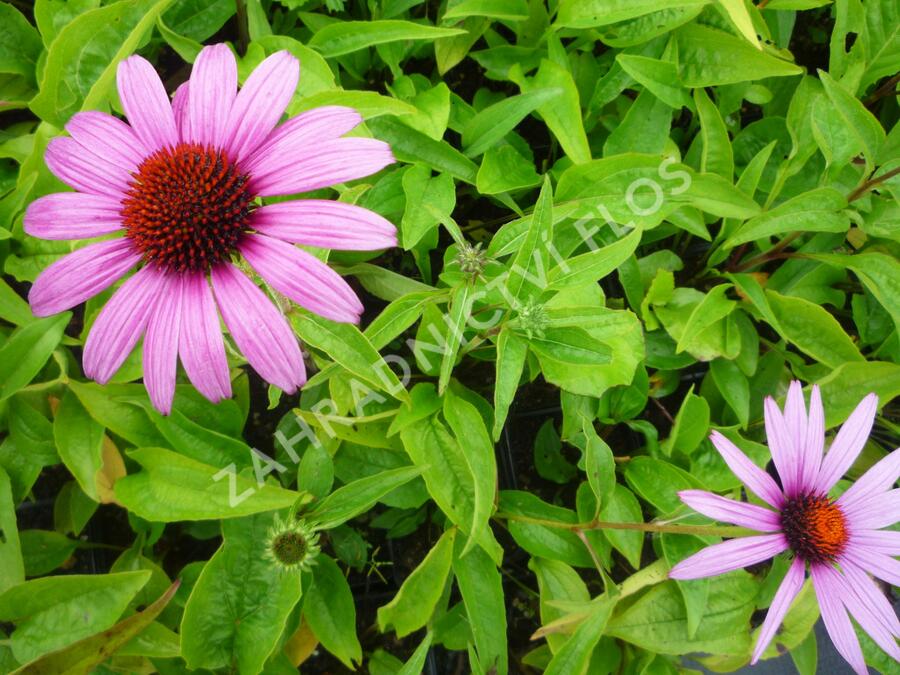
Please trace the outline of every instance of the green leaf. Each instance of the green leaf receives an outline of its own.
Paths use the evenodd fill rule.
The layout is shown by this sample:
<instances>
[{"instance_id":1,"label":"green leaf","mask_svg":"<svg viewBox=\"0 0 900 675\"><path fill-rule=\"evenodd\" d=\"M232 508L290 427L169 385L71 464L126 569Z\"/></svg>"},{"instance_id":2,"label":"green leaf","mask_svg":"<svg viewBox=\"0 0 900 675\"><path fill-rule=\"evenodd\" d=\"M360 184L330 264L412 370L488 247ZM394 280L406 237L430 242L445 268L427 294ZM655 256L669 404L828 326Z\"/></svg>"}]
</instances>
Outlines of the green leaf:
<instances>
[{"instance_id":1,"label":"green leaf","mask_svg":"<svg viewBox=\"0 0 900 675\"><path fill-rule=\"evenodd\" d=\"M15 331L0 349L0 401L3 401L27 385L37 376L61 341L66 327L72 315L68 311L58 315L33 322Z\"/></svg>"},{"instance_id":2,"label":"green leaf","mask_svg":"<svg viewBox=\"0 0 900 675\"><path fill-rule=\"evenodd\" d=\"M731 288L731 284L719 284L712 289L694 309L688 318L683 331L677 342L676 354L689 349L700 334L730 314L736 306L736 301L726 298L725 294Z\"/></svg>"},{"instance_id":3,"label":"green leaf","mask_svg":"<svg viewBox=\"0 0 900 675\"><path fill-rule=\"evenodd\" d=\"M412 163L421 162L440 172L447 173L458 179L474 185L476 180L477 166L468 158L447 143L435 140L389 117L371 120L368 125L374 136L389 143L394 154L400 161Z\"/></svg>"},{"instance_id":4,"label":"green leaf","mask_svg":"<svg viewBox=\"0 0 900 675\"><path fill-rule=\"evenodd\" d=\"M705 612L709 593L709 578L704 578L675 582L684 599L687 636L692 639L696 637L699 626ZM676 535L665 533L660 536L660 541L664 557L670 568L679 562L698 552L708 544L698 537L686 535Z\"/></svg>"},{"instance_id":5,"label":"green leaf","mask_svg":"<svg viewBox=\"0 0 900 675\"><path fill-rule=\"evenodd\" d=\"M699 652L732 655L746 655L750 649L749 620L754 611L758 585L749 574L741 571L709 579L708 601L694 638L689 637L686 611L680 591L674 581L667 581L652 588L609 622L608 633L644 649L663 654L683 654Z\"/></svg>"},{"instance_id":6,"label":"green leaf","mask_svg":"<svg viewBox=\"0 0 900 675\"><path fill-rule=\"evenodd\" d=\"M68 385L93 418L106 428L137 446L149 446L166 445L166 439L156 428L141 405L150 404L142 385L108 385L102 386L95 383L86 383L70 380Z\"/></svg>"},{"instance_id":7,"label":"green leaf","mask_svg":"<svg viewBox=\"0 0 900 675\"><path fill-rule=\"evenodd\" d=\"M319 555L312 571L314 581L304 596L303 613L313 632L323 647L336 656L349 668L362 662L362 649L356 634L356 614L352 592L344 575L334 560L328 556Z\"/></svg>"},{"instance_id":8,"label":"green leaf","mask_svg":"<svg viewBox=\"0 0 900 675\"><path fill-rule=\"evenodd\" d=\"M499 194L535 186L541 183L541 178L534 169L533 162L522 155L509 144L487 149L476 177L476 189L482 194Z\"/></svg>"},{"instance_id":9,"label":"green leaf","mask_svg":"<svg viewBox=\"0 0 900 675\"><path fill-rule=\"evenodd\" d=\"M406 204L401 222L402 244L403 248L409 250L416 246L423 238L437 228L440 221L440 216L450 216L456 206L456 196L453 178L447 174L440 174L432 178L430 168L420 165L416 165L406 170L403 174L402 182L406 199Z\"/></svg>"},{"instance_id":10,"label":"green leaf","mask_svg":"<svg viewBox=\"0 0 900 675\"><path fill-rule=\"evenodd\" d=\"M488 532L490 516L493 511L494 500L497 482L497 468L493 443L481 415L476 407L456 394L451 389L445 393L443 408L443 414L456 438L466 449L464 455L469 465L473 477L474 495L473 519L469 538L463 549L463 555L468 554L475 542Z\"/></svg>"},{"instance_id":11,"label":"green leaf","mask_svg":"<svg viewBox=\"0 0 900 675\"><path fill-rule=\"evenodd\" d=\"M574 288L598 281L614 271L632 255L641 241L642 233L639 227L614 243L571 258L560 263L548 273L548 289L557 290L565 288Z\"/></svg>"},{"instance_id":12,"label":"green leaf","mask_svg":"<svg viewBox=\"0 0 900 675\"><path fill-rule=\"evenodd\" d=\"M172 4L174 0L125 0L80 14L62 29L49 50L40 85L40 93L28 104L32 111L42 119L61 128L72 114L80 110L96 109L104 104L112 91L118 63L133 52L155 24L156 18Z\"/></svg>"},{"instance_id":13,"label":"green leaf","mask_svg":"<svg viewBox=\"0 0 900 675\"><path fill-rule=\"evenodd\" d=\"M56 673L73 673L90 672L146 630L167 606L174 596L179 587L180 582L176 582L154 602L141 611L119 622L109 629L81 640L68 647L43 656L14 671L14 675L52 675Z\"/></svg>"},{"instance_id":14,"label":"green leaf","mask_svg":"<svg viewBox=\"0 0 900 675\"><path fill-rule=\"evenodd\" d=\"M494 423L492 434L494 441L499 440L509 410L519 386L527 353L527 342L515 334L507 326L501 329L497 341L496 378L494 390Z\"/></svg>"},{"instance_id":15,"label":"green leaf","mask_svg":"<svg viewBox=\"0 0 900 675\"><path fill-rule=\"evenodd\" d=\"M663 515L668 515L681 508L682 504L677 494L680 490L702 487L690 474L663 460L651 457L641 456L634 458L625 465L624 477L633 491L643 499L651 504Z\"/></svg>"},{"instance_id":16,"label":"green leaf","mask_svg":"<svg viewBox=\"0 0 900 675\"><path fill-rule=\"evenodd\" d=\"M832 187L814 189L799 195L747 221L732 234L724 244L728 248L765 237L785 234L796 231L831 232L845 232L849 227L849 217L841 211L847 207L846 198Z\"/></svg>"},{"instance_id":17,"label":"green leaf","mask_svg":"<svg viewBox=\"0 0 900 675\"><path fill-rule=\"evenodd\" d=\"M481 549L473 549L467 554L461 554L462 543L457 540L452 566L463 601L480 663L488 671L492 670L499 675L506 675L508 667L506 605L500 573L491 557Z\"/></svg>"},{"instance_id":18,"label":"green leaf","mask_svg":"<svg viewBox=\"0 0 900 675\"><path fill-rule=\"evenodd\" d=\"M447 579L451 568L456 531L452 529L445 532L420 563L403 582L397 593L391 601L377 610L378 629L385 633L391 626L399 638L418 630L427 624L433 615L440 599L443 595Z\"/></svg>"},{"instance_id":19,"label":"green leaf","mask_svg":"<svg viewBox=\"0 0 900 675\"><path fill-rule=\"evenodd\" d=\"M663 451L669 456L676 451L686 455L692 453L706 436L709 430L710 416L709 404L706 399L693 393L693 386L685 397L677 414L669 437L662 446Z\"/></svg>"},{"instance_id":20,"label":"green leaf","mask_svg":"<svg viewBox=\"0 0 900 675\"><path fill-rule=\"evenodd\" d=\"M399 20L382 20L380 21L354 21L336 22L324 27L313 35L308 44L328 58L344 55L375 45L408 40L422 40L431 41L441 38L464 34L462 30L439 27Z\"/></svg>"},{"instance_id":21,"label":"green leaf","mask_svg":"<svg viewBox=\"0 0 900 675\"><path fill-rule=\"evenodd\" d=\"M104 438L104 428L93 419L70 388L64 395L56 412L53 425L53 433L57 450L61 459L72 474L85 494L95 501L100 501L96 482L98 473L103 465L102 453Z\"/></svg>"},{"instance_id":22,"label":"green leaf","mask_svg":"<svg viewBox=\"0 0 900 675\"><path fill-rule=\"evenodd\" d=\"M1 593L14 586L23 582L25 577L24 566L21 552L15 507L10 479L6 471L0 466L0 535L0 589Z\"/></svg>"},{"instance_id":23,"label":"green leaf","mask_svg":"<svg viewBox=\"0 0 900 675\"><path fill-rule=\"evenodd\" d=\"M179 34L199 42L205 41L214 35L234 14L236 10L236 4L230 0L179 0L163 14L163 20L171 29Z\"/></svg>"},{"instance_id":24,"label":"green leaf","mask_svg":"<svg viewBox=\"0 0 900 675\"><path fill-rule=\"evenodd\" d=\"M371 91L354 91L338 89L323 91L297 99L289 108L289 113L294 114L324 106L336 105L350 107L355 110L366 120L386 115L397 116L411 115L419 111L411 104L389 96L385 96ZM276 36L265 38L263 42L267 42ZM317 57L321 58L317 53L313 52Z\"/></svg>"},{"instance_id":25,"label":"green leaf","mask_svg":"<svg viewBox=\"0 0 900 675\"><path fill-rule=\"evenodd\" d=\"M118 501L136 515L153 522L172 522L182 520L232 519L250 514L289 507L302 497L300 493L265 484L236 473L234 468L219 469L161 448L141 448L128 453L130 458L142 466L143 470L120 479L115 483L115 493Z\"/></svg>"},{"instance_id":26,"label":"green leaf","mask_svg":"<svg viewBox=\"0 0 900 675\"><path fill-rule=\"evenodd\" d=\"M495 145L517 126L520 122L537 108L559 96L564 92L561 88L552 88L544 89L536 88L522 94L505 98L481 110L466 123L462 133L462 139L465 155L469 157L478 156Z\"/></svg>"},{"instance_id":27,"label":"green leaf","mask_svg":"<svg viewBox=\"0 0 900 675\"><path fill-rule=\"evenodd\" d=\"M614 457L610 448L597 434L592 422L585 417L583 421L582 429L585 437L584 461L588 482L595 497L598 505L603 505L613 494L616 482Z\"/></svg>"},{"instance_id":28,"label":"green leaf","mask_svg":"<svg viewBox=\"0 0 900 675\"><path fill-rule=\"evenodd\" d=\"M172 448L186 457L217 468L233 465L241 468L252 465L252 450L246 443L204 427L188 418L175 408L169 415L162 416L150 405L145 405L145 411L160 432L170 444Z\"/></svg>"},{"instance_id":29,"label":"green leaf","mask_svg":"<svg viewBox=\"0 0 900 675\"><path fill-rule=\"evenodd\" d=\"M552 240L553 230L553 195L549 176L545 176L541 191L534 208L525 237L510 267L510 272L507 276L506 287L509 297L516 301L523 301L527 298L529 291L534 292L536 285L533 280L538 276L534 273L539 269L544 269L546 264L545 256L546 252L545 242Z\"/></svg>"},{"instance_id":30,"label":"green leaf","mask_svg":"<svg viewBox=\"0 0 900 675\"><path fill-rule=\"evenodd\" d=\"M605 503L601 504L600 519L609 522L642 523L643 519L640 506L637 499L632 492L621 484L617 484L614 491L608 495ZM609 529L602 532L616 550L620 552L634 569L639 569L644 537L643 532L632 530L617 530Z\"/></svg>"},{"instance_id":31,"label":"green leaf","mask_svg":"<svg viewBox=\"0 0 900 675\"><path fill-rule=\"evenodd\" d=\"M547 328L541 336L534 336L528 340L529 347L538 355L552 359L559 362L575 365L602 365L609 364L612 359L612 349L606 344L595 339L586 331L580 328L569 327Z\"/></svg>"},{"instance_id":32,"label":"green leaf","mask_svg":"<svg viewBox=\"0 0 900 675\"><path fill-rule=\"evenodd\" d=\"M750 406L750 385L748 380L735 362L722 359L716 359L710 365L710 372L717 387L736 416L742 428L746 429L749 422Z\"/></svg>"},{"instance_id":33,"label":"green leaf","mask_svg":"<svg viewBox=\"0 0 900 675\"><path fill-rule=\"evenodd\" d=\"M0 278L0 318L13 324L19 326L23 326L33 322L36 320L31 311L28 303L24 300L4 281Z\"/></svg>"},{"instance_id":34,"label":"green leaf","mask_svg":"<svg viewBox=\"0 0 900 675\"><path fill-rule=\"evenodd\" d=\"M875 393L883 403L900 396L900 365L888 362L869 362L851 361L840 366L817 382L821 388L827 428L831 428L846 420L862 399L869 393Z\"/></svg>"},{"instance_id":35,"label":"green leaf","mask_svg":"<svg viewBox=\"0 0 900 675\"><path fill-rule=\"evenodd\" d=\"M863 103L849 92L826 72L819 70L819 75L827 96L832 105L831 112L839 117L844 123L845 128L858 140L862 147L867 166L871 168L874 164L880 148L886 137L885 131L881 124L866 108Z\"/></svg>"},{"instance_id":36,"label":"green leaf","mask_svg":"<svg viewBox=\"0 0 900 675\"><path fill-rule=\"evenodd\" d=\"M831 368L837 368L849 361L864 361L856 346L835 318L823 307L803 299L779 294L767 289L766 295L780 327L780 335L810 357Z\"/></svg>"},{"instance_id":37,"label":"green leaf","mask_svg":"<svg viewBox=\"0 0 900 675\"><path fill-rule=\"evenodd\" d=\"M70 575L37 579L21 583L6 590L0 597L0 620L17 623L11 637L11 645L15 658L21 663L26 663L48 652L62 648L114 625L133 598L150 578L149 570L101 575ZM62 625L66 630L55 630Z\"/></svg>"},{"instance_id":38,"label":"green leaf","mask_svg":"<svg viewBox=\"0 0 900 675\"><path fill-rule=\"evenodd\" d=\"M684 107L691 108L693 104L692 100L679 80L677 65L673 62L661 60L639 55L621 52L616 55L616 60L625 72L652 93L660 100L676 110Z\"/></svg>"},{"instance_id":39,"label":"green leaf","mask_svg":"<svg viewBox=\"0 0 900 675\"><path fill-rule=\"evenodd\" d=\"M444 21L465 18L469 16L484 16L500 20L519 21L527 19L529 15L529 9L525 0L463 0L447 10L441 19Z\"/></svg>"},{"instance_id":40,"label":"green leaf","mask_svg":"<svg viewBox=\"0 0 900 675\"><path fill-rule=\"evenodd\" d=\"M245 518L227 520L222 523L223 544L204 567L186 603L180 629L182 654L189 669L236 668L238 672L259 673L276 646L291 612L301 597L301 575L295 571L284 572L266 555L268 531L273 521L272 514L259 514Z\"/></svg>"},{"instance_id":41,"label":"green leaf","mask_svg":"<svg viewBox=\"0 0 900 675\"><path fill-rule=\"evenodd\" d=\"M77 16L86 11L94 9L100 5L100 0L35 0L34 5L34 11L35 21L45 46L49 47L52 43L60 30Z\"/></svg>"},{"instance_id":42,"label":"green leaf","mask_svg":"<svg viewBox=\"0 0 900 675\"><path fill-rule=\"evenodd\" d=\"M617 602L617 597L610 598L605 596L592 603L590 611L586 618L580 623L574 633L556 653L545 671L545 675L567 675L579 673L586 673L595 647L603 635L610 617Z\"/></svg>"},{"instance_id":43,"label":"green leaf","mask_svg":"<svg viewBox=\"0 0 900 675\"><path fill-rule=\"evenodd\" d=\"M430 630L414 652L400 670L396 671L396 675L419 675L424 671L426 661L432 642L433 636Z\"/></svg>"},{"instance_id":44,"label":"green leaf","mask_svg":"<svg viewBox=\"0 0 900 675\"><path fill-rule=\"evenodd\" d=\"M556 21L556 26L571 28L590 28L607 25L624 21L652 13L660 9L660 3L654 0L561 0ZM672 0L664 5L670 9L686 7L701 7L708 4L711 0Z\"/></svg>"},{"instance_id":45,"label":"green leaf","mask_svg":"<svg viewBox=\"0 0 900 675\"><path fill-rule=\"evenodd\" d=\"M798 75L804 72L799 66L775 57L749 44L747 40L724 31L694 23L690 23L678 29L676 33L678 47L680 80L688 87L695 88L760 80L765 78Z\"/></svg>"},{"instance_id":46,"label":"green leaf","mask_svg":"<svg viewBox=\"0 0 900 675\"><path fill-rule=\"evenodd\" d=\"M422 473L423 469L419 467L401 467L356 480L336 490L320 502L306 517L315 522L319 528L324 530L331 529L370 509L378 500L393 490L405 484Z\"/></svg>"},{"instance_id":47,"label":"green leaf","mask_svg":"<svg viewBox=\"0 0 900 675\"><path fill-rule=\"evenodd\" d=\"M446 320L446 327L448 336L442 348L441 362L439 374L438 393L442 395L448 385L464 338L464 332L465 326L471 316L471 312L474 299L472 292L472 286L468 283L464 283L453 290L449 307L449 313Z\"/></svg>"},{"instance_id":48,"label":"green leaf","mask_svg":"<svg viewBox=\"0 0 900 675\"><path fill-rule=\"evenodd\" d=\"M41 39L37 31L19 11L9 3L1 3L0 8L0 73L17 74L23 76L29 80L33 80L36 64L43 47Z\"/></svg>"},{"instance_id":49,"label":"green leaf","mask_svg":"<svg viewBox=\"0 0 900 675\"><path fill-rule=\"evenodd\" d=\"M710 172L731 180L734 172L734 160L732 148L726 125L719 111L706 93L704 89L694 89L694 99L700 119L702 145L700 168L701 172ZM740 0L742 8L744 0Z\"/></svg>"},{"instance_id":50,"label":"green leaf","mask_svg":"<svg viewBox=\"0 0 900 675\"><path fill-rule=\"evenodd\" d=\"M408 394L394 372L390 369L376 349L354 324L338 323L311 313L297 311L290 314L290 321L295 331L303 341L312 346L322 350L343 367L376 389L403 400L408 399Z\"/></svg>"}]
</instances>

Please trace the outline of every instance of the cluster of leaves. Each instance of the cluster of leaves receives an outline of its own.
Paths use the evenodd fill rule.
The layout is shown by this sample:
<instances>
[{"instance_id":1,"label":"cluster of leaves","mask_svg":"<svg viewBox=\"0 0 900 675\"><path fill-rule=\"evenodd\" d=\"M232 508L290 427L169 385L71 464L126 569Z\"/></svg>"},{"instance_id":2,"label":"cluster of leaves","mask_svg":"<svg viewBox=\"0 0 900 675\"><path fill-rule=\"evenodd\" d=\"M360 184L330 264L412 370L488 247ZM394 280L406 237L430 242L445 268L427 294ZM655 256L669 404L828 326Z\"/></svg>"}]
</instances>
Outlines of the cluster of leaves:
<instances>
[{"instance_id":1,"label":"cluster of leaves","mask_svg":"<svg viewBox=\"0 0 900 675\"><path fill-rule=\"evenodd\" d=\"M720 672L746 664L754 635L750 616L769 604L786 565L691 582L668 581L667 568L715 538L597 527L599 522L638 524L673 518L704 524L678 503L676 490L697 487L737 497L741 488L705 437L713 425L765 466L762 400L794 378L821 385L829 429L842 422L862 395L874 390L885 404L900 393L900 130L896 90L900 65L900 11L895 0L496 0L39 0L0 6L0 266L0 616L0 668L5 672L291 672L332 668L317 644L346 664L380 674L419 673L429 654L461 653L473 672L676 673L685 654ZM264 389L232 349L235 399L212 406L187 385L179 385L172 415L157 415L143 391L139 351L105 387L80 375L79 348L109 291L72 313L37 321L23 298L29 281L74 245L30 239L22 231L22 210L40 195L65 189L43 164L44 149L73 113L87 108L120 111L114 87L116 63L136 51L155 61L172 91L204 43L224 40L236 47L241 80L268 54L286 48L301 61L301 81L288 115L322 105L350 105L367 120L361 132L389 141L399 162L374 177L316 194L366 206L398 224L402 250L381 254L329 254L330 263L366 290L370 311L360 329L286 309L316 373L297 400ZM282 572L267 555L267 532L276 518L297 512L319 530L323 550L307 572ZM806 588L766 656L788 649L803 674L816 672L815 599ZM853 474L876 461L899 431L886 413ZM894 673L897 666L862 636L869 664ZM393 552L391 581L378 570L381 545ZM366 589L385 589L374 613Z\"/></svg>"}]
</instances>

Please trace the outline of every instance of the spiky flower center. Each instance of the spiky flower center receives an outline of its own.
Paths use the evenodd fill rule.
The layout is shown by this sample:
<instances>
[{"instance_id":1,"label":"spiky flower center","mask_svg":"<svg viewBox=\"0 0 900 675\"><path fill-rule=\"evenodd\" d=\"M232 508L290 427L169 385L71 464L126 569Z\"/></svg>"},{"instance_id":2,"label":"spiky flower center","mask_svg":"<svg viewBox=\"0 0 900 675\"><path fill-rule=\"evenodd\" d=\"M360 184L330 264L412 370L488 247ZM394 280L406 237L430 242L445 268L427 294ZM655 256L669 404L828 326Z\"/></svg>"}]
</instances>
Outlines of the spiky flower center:
<instances>
[{"instance_id":1,"label":"spiky flower center","mask_svg":"<svg viewBox=\"0 0 900 675\"><path fill-rule=\"evenodd\" d=\"M253 196L247 188L248 178L224 152L197 144L183 143L173 148L164 148L147 157L139 166L123 204L122 215L127 236L132 239L142 253L146 262L170 271L206 271L216 264L230 259L249 226Z\"/></svg>"},{"instance_id":2,"label":"spiky flower center","mask_svg":"<svg viewBox=\"0 0 900 675\"><path fill-rule=\"evenodd\" d=\"M810 562L831 562L841 553L848 539L848 534L845 517L838 505L825 495L802 495L787 500L782 510L781 516L783 532L791 548L795 554Z\"/></svg>"},{"instance_id":3,"label":"spiky flower center","mask_svg":"<svg viewBox=\"0 0 900 675\"><path fill-rule=\"evenodd\" d=\"M306 538L299 532L291 531L287 531L275 536L272 541L272 553L279 562L286 566L291 566L296 565L304 560L308 551L308 546Z\"/></svg>"}]
</instances>

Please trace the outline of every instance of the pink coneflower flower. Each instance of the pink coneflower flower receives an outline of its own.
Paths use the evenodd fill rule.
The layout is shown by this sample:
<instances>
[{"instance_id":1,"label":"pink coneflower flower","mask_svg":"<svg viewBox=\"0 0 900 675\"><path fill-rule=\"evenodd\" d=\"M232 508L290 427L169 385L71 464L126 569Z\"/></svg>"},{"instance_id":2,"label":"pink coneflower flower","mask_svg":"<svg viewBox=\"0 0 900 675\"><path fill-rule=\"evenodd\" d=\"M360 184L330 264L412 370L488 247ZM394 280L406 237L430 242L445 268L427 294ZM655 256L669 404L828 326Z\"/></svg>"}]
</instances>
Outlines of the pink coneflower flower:
<instances>
[{"instance_id":1,"label":"pink coneflower flower","mask_svg":"<svg viewBox=\"0 0 900 675\"><path fill-rule=\"evenodd\" d=\"M809 569L824 623L837 650L859 675L868 673L862 652L848 613L892 658L900 660L896 639L900 636L900 624L892 606L869 575L900 586L900 563L893 557L900 554L900 532L880 530L896 523L900 514L900 489L892 489L900 474L900 449L878 462L836 500L828 494L861 452L872 426L877 407L877 398L873 393L865 397L839 431L824 457L824 413L818 386L812 388L808 416L800 383L793 381L788 392L784 415L770 396L765 403L765 426L772 457L782 483L781 487L722 434L714 431L710 438L730 468L768 508L726 498L700 490L689 490L678 493L684 503L710 518L767 533L730 540L710 546L674 566L669 577L682 580L711 576L755 564L789 550L794 559L770 606L752 656L752 663L756 663L774 636L805 579L805 571Z\"/></svg>"},{"instance_id":2,"label":"pink coneflower flower","mask_svg":"<svg viewBox=\"0 0 900 675\"><path fill-rule=\"evenodd\" d=\"M179 356L189 379L213 403L232 395L219 314L248 362L264 379L291 394L307 380L298 342L283 314L235 264L239 257L276 291L312 312L336 321L357 322L363 307L342 276L294 244L349 250L375 250L396 245L395 227L381 216L357 206L325 200L299 200L260 205L257 198L302 193L370 175L395 161L387 144L370 138L341 138L362 121L357 112L345 107L325 107L305 112L277 126L299 83L299 62L287 52L278 52L263 60L238 92L236 62L229 48L221 44L204 48L195 62L190 80L177 90L171 102L151 63L136 55L121 62L117 73L118 91L129 124L103 112L78 112L65 127L70 136L52 140L44 158L54 174L77 191L44 196L30 205L23 220L27 234L44 239L85 239L113 234L118 236L85 246L48 267L35 281L28 298L35 315L46 316L66 310L103 291L133 268L139 268L114 294L96 319L84 347L84 374L103 384L112 377L143 334L144 382L154 406L164 413L171 411Z\"/></svg>"}]
</instances>

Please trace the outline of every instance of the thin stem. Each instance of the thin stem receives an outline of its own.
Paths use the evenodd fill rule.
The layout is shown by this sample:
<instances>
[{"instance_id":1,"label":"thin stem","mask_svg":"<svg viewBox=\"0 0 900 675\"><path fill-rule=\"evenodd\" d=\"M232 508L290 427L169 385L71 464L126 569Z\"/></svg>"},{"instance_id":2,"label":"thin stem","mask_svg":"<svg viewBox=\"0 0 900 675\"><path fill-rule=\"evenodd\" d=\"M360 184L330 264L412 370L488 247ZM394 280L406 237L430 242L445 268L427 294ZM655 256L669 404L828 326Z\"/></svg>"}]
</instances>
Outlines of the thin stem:
<instances>
[{"instance_id":1,"label":"thin stem","mask_svg":"<svg viewBox=\"0 0 900 675\"><path fill-rule=\"evenodd\" d=\"M799 232L793 232L784 237L783 239L766 252L756 256L736 267L734 271L739 273L765 263L773 259L780 254L795 240L803 233Z\"/></svg>"},{"instance_id":2,"label":"thin stem","mask_svg":"<svg viewBox=\"0 0 900 675\"><path fill-rule=\"evenodd\" d=\"M875 186L886 181L895 176L900 175L900 166L876 177L868 179L858 187L848 196L847 201L851 202L863 196L871 189Z\"/></svg>"},{"instance_id":3,"label":"thin stem","mask_svg":"<svg viewBox=\"0 0 900 675\"><path fill-rule=\"evenodd\" d=\"M626 523L595 520L583 523L568 523L552 520L536 518L517 514L499 513L495 516L509 520L559 529L569 530L574 532L596 530L627 530L660 533L687 534L706 536L716 536L737 537L752 534L754 532L744 527L729 526L681 525L665 523Z\"/></svg>"}]
</instances>

